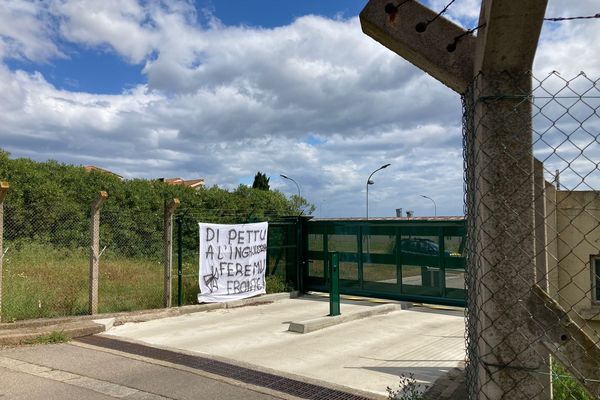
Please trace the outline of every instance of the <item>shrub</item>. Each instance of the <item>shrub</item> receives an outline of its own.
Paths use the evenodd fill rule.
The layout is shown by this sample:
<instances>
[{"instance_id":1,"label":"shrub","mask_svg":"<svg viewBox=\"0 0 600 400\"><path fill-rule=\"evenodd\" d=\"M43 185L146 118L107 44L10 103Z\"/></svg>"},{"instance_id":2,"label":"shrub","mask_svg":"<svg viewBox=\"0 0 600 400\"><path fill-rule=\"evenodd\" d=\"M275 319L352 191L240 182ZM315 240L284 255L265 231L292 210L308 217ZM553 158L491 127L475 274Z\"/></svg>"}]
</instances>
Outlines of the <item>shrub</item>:
<instances>
[{"instance_id":1,"label":"shrub","mask_svg":"<svg viewBox=\"0 0 600 400\"><path fill-rule=\"evenodd\" d=\"M412 373L407 376L403 374L400 375L398 389L393 389L389 387L386 388L388 395L388 399L393 400L425 400L423 395L429 386L418 383L415 378L414 380L414 375Z\"/></svg>"},{"instance_id":2,"label":"shrub","mask_svg":"<svg viewBox=\"0 0 600 400\"><path fill-rule=\"evenodd\" d=\"M575 378L571 376L567 370L560 364L556 362L552 362L552 369L553 397L554 400L593 400L593 398L587 394L585 390Z\"/></svg>"},{"instance_id":3,"label":"shrub","mask_svg":"<svg viewBox=\"0 0 600 400\"><path fill-rule=\"evenodd\" d=\"M288 292L292 289L290 285L286 282L282 276L278 275L267 275L266 278L266 293L273 293Z\"/></svg>"}]
</instances>

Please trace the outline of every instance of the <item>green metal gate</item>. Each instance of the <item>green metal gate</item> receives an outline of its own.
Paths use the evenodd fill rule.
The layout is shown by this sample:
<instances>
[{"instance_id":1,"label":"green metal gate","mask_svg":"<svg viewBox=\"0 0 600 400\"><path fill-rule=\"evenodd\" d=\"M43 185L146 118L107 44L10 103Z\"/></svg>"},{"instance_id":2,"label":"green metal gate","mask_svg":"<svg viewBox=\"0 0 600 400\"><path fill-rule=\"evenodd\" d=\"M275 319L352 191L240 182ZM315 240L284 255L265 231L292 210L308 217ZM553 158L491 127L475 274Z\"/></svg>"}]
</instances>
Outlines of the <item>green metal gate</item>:
<instances>
[{"instance_id":1,"label":"green metal gate","mask_svg":"<svg viewBox=\"0 0 600 400\"><path fill-rule=\"evenodd\" d=\"M300 216L298 217L287 217L269 222L267 255L268 261L267 275L278 275L293 289L303 291L302 284L303 280L302 273L306 261L305 256L306 241L305 243L306 222L308 218Z\"/></svg>"},{"instance_id":2,"label":"green metal gate","mask_svg":"<svg viewBox=\"0 0 600 400\"><path fill-rule=\"evenodd\" d=\"M464 307L466 295L464 280L465 266L465 219L456 217L428 219L405 219L395 218L343 220L332 219L308 221L306 230L307 260L303 269L303 291L328 291L328 253L336 251L339 255L340 292L346 294Z\"/></svg>"}]
</instances>

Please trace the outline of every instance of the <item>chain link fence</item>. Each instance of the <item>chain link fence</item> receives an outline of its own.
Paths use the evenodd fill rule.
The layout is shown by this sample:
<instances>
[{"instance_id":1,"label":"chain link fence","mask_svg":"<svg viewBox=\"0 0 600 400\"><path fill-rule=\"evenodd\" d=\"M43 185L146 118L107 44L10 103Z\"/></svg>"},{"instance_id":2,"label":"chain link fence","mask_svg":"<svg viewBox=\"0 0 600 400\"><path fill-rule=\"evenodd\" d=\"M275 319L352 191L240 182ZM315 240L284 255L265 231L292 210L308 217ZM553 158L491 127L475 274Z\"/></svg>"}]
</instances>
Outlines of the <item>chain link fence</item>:
<instances>
[{"instance_id":1,"label":"chain link fence","mask_svg":"<svg viewBox=\"0 0 600 400\"><path fill-rule=\"evenodd\" d=\"M4 206L4 246L1 321L8 322L15 320L85 314L88 308L89 225L89 215L68 210L59 205L45 204L45 212L33 207L22 207L6 202Z\"/></svg>"},{"instance_id":2,"label":"chain link fence","mask_svg":"<svg viewBox=\"0 0 600 400\"><path fill-rule=\"evenodd\" d=\"M100 261L98 300L98 309L99 313L159 308L163 307L164 277L164 268L163 213L158 210L139 210L128 208L114 210L101 210L100 215Z\"/></svg>"},{"instance_id":3,"label":"chain link fence","mask_svg":"<svg viewBox=\"0 0 600 400\"><path fill-rule=\"evenodd\" d=\"M89 310L89 278L91 238L90 233L90 213L81 210L90 207L69 207L58 201L56 203L46 202L41 209L31 205L26 207L8 202L4 203L4 249L2 285L2 321L7 322L24 319L88 314ZM158 308L163 306L163 277L164 273L163 214L158 211L144 211L118 207L100 211L100 265L98 311L102 313Z\"/></svg>"},{"instance_id":4,"label":"chain link fence","mask_svg":"<svg viewBox=\"0 0 600 400\"><path fill-rule=\"evenodd\" d=\"M467 325L467 384L470 399L562 399L585 400L600 396L600 183L600 93L599 80L590 78L583 73L568 79L554 72L542 78L527 75L477 78L463 98L463 128L465 171L465 206L468 224Z\"/></svg>"},{"instance_id":5,"label":"chain link fence","mask_svg":"<svg viewBox=\"0 0 600 400\"><path fill-rule=\"evenodd\" d=\"M5 254L2 260L1 321L5 322L26 319L81 315L89 313L91 234L90 206L83 207L56 202L21 204L11 202L10 193L4 205L3 244ZM98 308L99 313L115 312L159 308L163 306L164 247L162 210L138 210L111 204L106 210L100 210L100 234Z\"/></svg>"},{"instance_id":6,"label":"chain link fence","mask_svg":"<svg viewBox=\"0 0 600 400\"><path fill-rule=\"evenodd\" d=\"M94 312L107 313L159 308L165 306L165 210L149 204L147 209L133 208L125 204L114 204L109 200L99 207L99 246L92 256L91 203L85 206L48 201L25 204L27 199L16 197L16 204L9 194L4 204L4 222L0 234L3 238L3 254L0 279L1 321L6 322L27 319L89 314L90 310L90 263L95 258L99 270L97 308ZM235 209L206 209L188 208L184 206L176 210L173 229L173 268L171 272L171 305L197 304L198 280L199 222L224 223L236 224L261 220L281 220L281 216L269 211L258 212ZM297 285L296 248L298 221L294 219L271 226L269 238L269 275L277 275L278 279L267 278L267 284L274 282L280 286L271 288L276 291L288 290ZM177 270L179 253L181 253L181 279ZM294 285L285 286L289 279Z\"/></svg>"}]
</instances>

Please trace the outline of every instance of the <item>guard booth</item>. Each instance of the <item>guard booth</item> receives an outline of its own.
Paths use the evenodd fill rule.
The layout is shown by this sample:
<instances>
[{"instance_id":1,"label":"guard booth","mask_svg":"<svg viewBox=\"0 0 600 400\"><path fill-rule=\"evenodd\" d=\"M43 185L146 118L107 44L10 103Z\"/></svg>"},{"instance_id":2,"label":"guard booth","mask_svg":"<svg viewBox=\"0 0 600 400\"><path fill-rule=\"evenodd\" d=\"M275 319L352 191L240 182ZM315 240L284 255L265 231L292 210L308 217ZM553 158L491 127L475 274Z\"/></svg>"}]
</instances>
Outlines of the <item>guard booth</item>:
<instances>
[{"instance_id":1,"label":"guard booth","mask_svg":"<svg viewBox=\"0 0 600 400\"><path fill-rule=\"evenodd\" d=\"M302 266L302 290L307 291L328 291L328 252L339 252L340 293L346 294L443 305L465 306L466 293L465 288L465 239L466 225L463 217L455 217L416 218L335 219L318 219L307 221L305 239L306 259Z\"/></svg>"}]
</instances>

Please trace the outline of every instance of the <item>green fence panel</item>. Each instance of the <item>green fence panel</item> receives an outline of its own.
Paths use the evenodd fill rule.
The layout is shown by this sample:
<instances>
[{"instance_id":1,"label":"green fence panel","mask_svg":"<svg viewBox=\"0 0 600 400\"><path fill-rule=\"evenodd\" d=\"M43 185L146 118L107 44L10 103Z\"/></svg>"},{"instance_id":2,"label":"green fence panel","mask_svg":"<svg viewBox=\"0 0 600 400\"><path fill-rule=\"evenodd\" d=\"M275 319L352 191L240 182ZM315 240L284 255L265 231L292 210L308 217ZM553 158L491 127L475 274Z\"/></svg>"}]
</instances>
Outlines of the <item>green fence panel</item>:
<instances>
[{"instance_id":1,"label":"green fence panel","mask_svg":"<svg viewBox=\"0 0 600 400\"><path fill-rule=\"evenodd\" d=\"M339 285L341 293L436 304L464 306L466 295L464 282L465 256L464 252L466 226L463 218L420 220L394 219L381 220L313 220L306 223L305 239L306 245L306 261L302 280L306 291L328 291L329 285L329 253L337 251L339 259Z\"/></svg>"}]
</instances>

